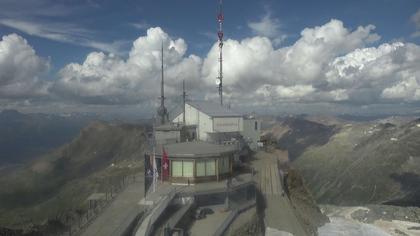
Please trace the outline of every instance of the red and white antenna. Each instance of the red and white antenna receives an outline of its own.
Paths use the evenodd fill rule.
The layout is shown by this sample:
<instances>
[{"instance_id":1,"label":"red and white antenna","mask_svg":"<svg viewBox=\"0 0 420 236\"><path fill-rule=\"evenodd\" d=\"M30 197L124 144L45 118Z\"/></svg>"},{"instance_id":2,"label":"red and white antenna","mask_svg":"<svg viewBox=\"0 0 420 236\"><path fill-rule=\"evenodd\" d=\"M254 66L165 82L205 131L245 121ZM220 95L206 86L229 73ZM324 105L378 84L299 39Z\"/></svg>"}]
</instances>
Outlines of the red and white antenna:
<instances>
[{"instance_id":1,"label":"red and white antenna","mask_svg":"<svg viewBox=\"0 0 420 236\"><path fill-rule=\"evenodd\" d=\"M224 18L222 6L222 0L219 0L219 12L217 18L219 25L218 35L219 47L219 76L217 77L216 84L218 84L218 89L220 97L220 102L223 107L223 58L222 54L223 42L223 35L224 37L222 25L223 27L223 24Z\"/></svg>"}]
</instances>

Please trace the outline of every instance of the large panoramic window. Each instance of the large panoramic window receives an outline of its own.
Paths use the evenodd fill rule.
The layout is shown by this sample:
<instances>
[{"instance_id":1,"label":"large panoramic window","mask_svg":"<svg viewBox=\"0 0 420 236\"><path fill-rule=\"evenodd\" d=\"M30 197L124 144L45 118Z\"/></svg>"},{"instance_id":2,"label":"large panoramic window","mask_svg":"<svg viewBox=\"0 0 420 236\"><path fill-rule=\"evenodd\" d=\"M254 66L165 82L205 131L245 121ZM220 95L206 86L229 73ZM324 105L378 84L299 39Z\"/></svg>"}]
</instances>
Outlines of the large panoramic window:
<instances>
[{"instance_id":1,"label":"large panoramic window","mask_svg":"<svg viewBox=\"0 0 420 236\"><path fill-rule=\"evenodd\" d=\"M202 176L206 176L205 170L206 172L206 165L205 167L206 162L204 161L197 161L196 164L196 176L200 177Z\"/></svg>"},{"instance_id":2,"label":"large panoramic window","mask_svg":"<svg viewBox=\"0 0 420 236\"><path fill-rule=\"evenodd\" d=\"M183 177L193 177L193 162L191 161L183 161Z\"/></svg>"},{"instance_id":3,"label":"large panoramic window","mask_svg":"<svg viewBox=\"0 0 420 236\"><path fill-rule=\"evenodd\" d=\"M173 177L182 177L182 161L171 161L171 172Z\"/></svg>"},{"instance_id":4,"label":"large panoramic window","mask_svg":"<svg viewBox=\"0 0 420 236\"><path fill-rule=\"evenodd\" d=\"M207 160L206 163L206 176L212 176L216 175L215 170L215 161L213 160Z\"/></svg>"},{"instance_id":5,"label":"large panoramic window","mask_svg":"<svg viewBox=\"0 0 420 236\"><path fill-rule=\"evenodd\" d=\"M171 172L173 177L193 177L193 162L191 161L171 161Z\"/></svg>"}]
</instances>

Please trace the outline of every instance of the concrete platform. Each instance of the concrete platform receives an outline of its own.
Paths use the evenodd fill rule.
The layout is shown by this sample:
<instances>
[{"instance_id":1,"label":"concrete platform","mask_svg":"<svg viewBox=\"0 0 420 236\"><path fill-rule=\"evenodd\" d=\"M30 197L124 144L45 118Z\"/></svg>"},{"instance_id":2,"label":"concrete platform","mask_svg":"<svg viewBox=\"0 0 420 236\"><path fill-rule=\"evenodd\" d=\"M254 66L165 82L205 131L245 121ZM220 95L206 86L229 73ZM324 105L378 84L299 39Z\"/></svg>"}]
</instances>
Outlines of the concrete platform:
<instances>
[{"instance_id":1,"label":"concrete platform","mask_svg":"<svg viewBox=\"0 0 420 236\"><path fill-rule=\"evenodd\" d=\"M208 194L214 192L225 191L227 188L226 180L219 181L215 181L203 183L188 185L171 184L167 182L161 183L159 182L155 192L151 191L152 187L150 189L147 194L145 199L140 200L143 202L140 204L152 204L154 200L158 199L160 195L161 196L166 195L170 193L175 192L179 195L184 196L188 196L200 194ZM249 174L241 174L234 177L231 181L230 189L234 189L239 188L245 185L253 184L256 177Z\"/></svg>"},{"instance_id":2,"label":"concrete platform","mask_svg":"<svg viewBox=\"0 0 420 236\"><path fill-rule=\"evenodd\" d=\"M212 206L208 207L210 208L215 212L212 214L208 215L203 219L198 220L194 221L190 229L191 236L192 235L209 236L213 236L221 224L227 219L231 212L232 211L223 211L225 207L221 206L217 206L211 207Z\"/></svg>"},{"instance_id":3,"label":"concrete platform","mask_svg":"<svg viewBox=\"0 0 420 236\"><path fill-rule=\"evenodd\" d=\"M265 213L265 218L266 228L268 235L296 235L303 236L307 235L303 227L296 216L292 205L287 195L282 195L283 189L282 179L281 179L277 165L278 161L283 157L280 157L278 152L274 153L269 153L261 151L257 153L256 158L252 163L254 168L257 170L258 182L259 187L265 199L266 206Z\"/></svg>"},{"instance_id":4,"label":"concrete platform","mask_svg":"<svg viewBox=\"0 0 420 236\"><path fill-rule=\"evenodd\" d=\"M83 231L81 235L84 236L100 235L103 236L115 236L122 235L136 217L142 210L142 207L138 203L143 195L144 193L144 187L143 178L139 177L136 183L132 183L128 186L120 193L117 196L109 206Z\"/></svg>"},{"instance_id":5,"label":"concrete platform","mask_svg":"<svg viewBox=\"0 0 420 236\"><path fill-rule=\"evenodd\" d=\"M161 226L162 222L158 222L156 221L163 212L162 209L165 209L170 203L163 199L167 198L171 200L168 201L177 201L179 205L182 201L187 201L183 204L189 204L189 200L194 199L194 202L199 205L202 204L208 207L207 203L216 207L213 214L208 216L208 218L196 221L192 224L192 229L197 229L197 234L200 228L206 229L205 232L197 235L213 235L220 227L232 212L230 211L223 211L226 207L223 205L226 199L227 181L221 181L219 182L215 181L214 182L210 182L193 185L174 185L166 182L164 183L159 182L154 191L152 186L144 199L138 202L146 209L146 215L144 219L140 224L136 232L136 236L143 236ZM245 196L256 197L253 195L242 195L242 191L250 187L254 188L255 184L252 174L244 174L237 176L230 181L229 192L234 195L238 195L237 191L241 192L241 197ZM255 205L255 197L254 201L250 201L244 200L247 205L250 202ZM171 222L172 219L170 219L166 223ZM221 205L214 205L215 203ZM239 201L237 204L241 204ZM192 235L196 235L194 232Z\"/></svg>"}]
</instances>

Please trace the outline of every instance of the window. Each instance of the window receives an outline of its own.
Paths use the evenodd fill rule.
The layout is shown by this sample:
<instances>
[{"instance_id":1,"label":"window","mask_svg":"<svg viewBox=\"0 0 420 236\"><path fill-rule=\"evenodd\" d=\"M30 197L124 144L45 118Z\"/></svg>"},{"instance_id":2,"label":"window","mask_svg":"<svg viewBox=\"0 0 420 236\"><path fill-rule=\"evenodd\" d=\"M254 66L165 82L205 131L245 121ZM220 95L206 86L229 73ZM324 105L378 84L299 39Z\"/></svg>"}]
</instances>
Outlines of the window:
<instances>
[{"instance_id":1,"label":"window","mask_svg":"<svg viewBox=\"0 0 420 236\"><path fill-rule=\"evenodd\" d=\"M206 164L205 166L206 162L204 161L197 161L196 164L196 176L204 176L206 175L205 170L206 172Z\"/></svg>"},{"instance_id":2,"label":"window","mask_svg":"<svg viewBox=\"0 0 420 236\"><path fill-rule=\"evenodd\" d=\"M173 177L193 177L193 162L191 161L171 161L171 173Z\"/></svg>"},{"instance_id":3,"label":"window","mask_svg":"<svg viewBox=\"0 0 420 236\"><path fill-rule=\"evenodd\" d=\"M229 157L226 157L219 159L219 171L221 174L226 173L230 172L229 171Z\"/></svg>"},{"instance_id":4,"label":"window","mask_svg":"<svg viewBox=\"0 0 420 236\"><path fill-rule=\"evenodd\" d=\"M258 123L259 122L255 121L254 128L256 130L258 130Z\"/></svg>"},{"instance_id":5,"label":"window","mask_svg":"<svg viewBox=\"0 0 420 236\"><path fill-rule=\"evenodd\" d=\"M191 161L183 161L183 177L193 177L193 162Z\"/></svg>"},{"instance_id":6,"label":"window","mask_svg":"<svg viewBox=\"0 0 420 236\"><path fill-rule=\"evenodd\" d=\"M210 176L214 175L212 176L216 175L215 170L215 160L207 160L206 163L206 176Z\"/></svg>"},{"instance_id":7,"label":"window","mask_svg":"<svg viewBox=\"0 0 420 236\"><path fill-rule=\"evenodd\" d=\"M171 161L171 173L173 177L182 177L182 161Z\"/></svg>"}]
</instances>

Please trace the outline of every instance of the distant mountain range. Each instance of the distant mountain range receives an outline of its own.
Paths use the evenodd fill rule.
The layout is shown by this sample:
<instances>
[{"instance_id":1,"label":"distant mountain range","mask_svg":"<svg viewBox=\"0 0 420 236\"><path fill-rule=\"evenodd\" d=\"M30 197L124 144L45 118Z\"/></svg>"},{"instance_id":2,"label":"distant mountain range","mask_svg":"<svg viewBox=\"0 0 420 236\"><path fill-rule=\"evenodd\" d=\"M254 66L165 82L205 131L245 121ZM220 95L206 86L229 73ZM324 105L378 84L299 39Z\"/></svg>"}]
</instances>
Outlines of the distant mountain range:
<instances>
[{"instance_id":1,"label":"distant mountain range","mask_svg":"<svg viewBox=\"0 0 420 236\"><path fill-rule=\"evenodd\" d=\"M90 115L76 114L57 115L43 114L24 114L14 110L4 110L0 112L0 167L5 164L12 164L21 163L26 160L31 160L47 151L59 146L72 140L87 123L96 118Z\"/></svg>"},{"instance_id":2,"label":"distant mountain range","mask_svg":"<svg viewBox=\"0 0 420 236\"><path fill-rule=\"evenodd\" d=\"M307 117L287 117L274 124L267 132L276 142L278 148L289 150L289 155L293 166L299 169L309 187L319 203L346 205L359 205L369 203L380 203L402 205L411 205L420 206L420 119L414 119L410 121L397 117L366 122L357 122L334 118L329 120Z\"/></svg>"}]
</instances>

